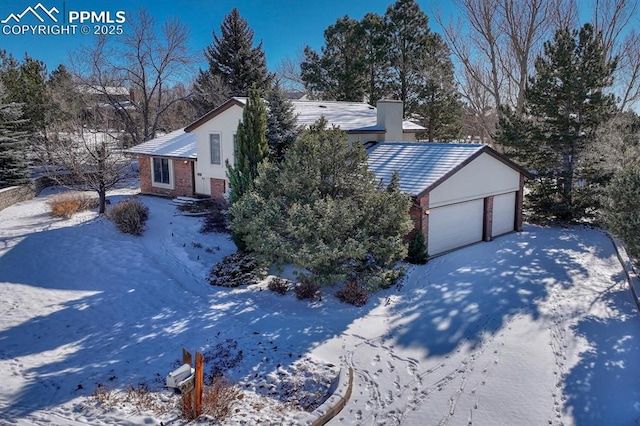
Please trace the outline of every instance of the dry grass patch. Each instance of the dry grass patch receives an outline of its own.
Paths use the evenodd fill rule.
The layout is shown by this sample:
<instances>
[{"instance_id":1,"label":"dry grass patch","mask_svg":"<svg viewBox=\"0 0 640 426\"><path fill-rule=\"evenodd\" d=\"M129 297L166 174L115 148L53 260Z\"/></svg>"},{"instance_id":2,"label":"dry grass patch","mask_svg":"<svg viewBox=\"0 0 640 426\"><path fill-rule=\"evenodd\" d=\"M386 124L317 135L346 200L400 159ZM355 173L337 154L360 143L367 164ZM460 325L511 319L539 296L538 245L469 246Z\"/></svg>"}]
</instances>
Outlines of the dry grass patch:
<instances>
[{"instance_id":1,"label":"dry grass patch","mask_svg":"<svg viewBox=\"0 0 640 426\"><path fill-rule=\"evenodd\" d=\"M67 219L73 216L76 212L92 209L98 207L98 202L97 198L90 196L92 195L81 193L70 193L56 196L48 203L51 209L51 215L54 217Z\"/></svg>"}]
</instances>

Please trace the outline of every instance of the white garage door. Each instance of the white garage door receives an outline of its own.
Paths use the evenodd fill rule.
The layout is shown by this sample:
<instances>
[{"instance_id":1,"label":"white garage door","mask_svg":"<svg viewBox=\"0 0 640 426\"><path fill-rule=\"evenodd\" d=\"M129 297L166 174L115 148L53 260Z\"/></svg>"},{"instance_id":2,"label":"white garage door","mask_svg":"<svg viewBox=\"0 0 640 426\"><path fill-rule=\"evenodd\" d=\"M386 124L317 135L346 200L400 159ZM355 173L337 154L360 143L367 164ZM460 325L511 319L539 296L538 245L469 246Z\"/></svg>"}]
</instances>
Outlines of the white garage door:
<instances>
[{"instance_id":1,"label":"white garage door","mask_svg":"<svg viewBox=\"0 0 640 426\"><path fill-rule=\"evenodd\" d=\"M493 205L492 232L492 237L507 233L513 231L515 227L515 192L494 196Z\"/></svg>"},{"instance_id":2,"label":"white garage door","mask_svg":"<svg viewBox=\"0 0 640 426\"><path fill-rule=\"evenodd\" d=\"M471 201L430 209L429 220L428 251L428 255L433 255L473 243L477 242L482 240L483 224L484 199Z\"/></svg>"}]
</instances>

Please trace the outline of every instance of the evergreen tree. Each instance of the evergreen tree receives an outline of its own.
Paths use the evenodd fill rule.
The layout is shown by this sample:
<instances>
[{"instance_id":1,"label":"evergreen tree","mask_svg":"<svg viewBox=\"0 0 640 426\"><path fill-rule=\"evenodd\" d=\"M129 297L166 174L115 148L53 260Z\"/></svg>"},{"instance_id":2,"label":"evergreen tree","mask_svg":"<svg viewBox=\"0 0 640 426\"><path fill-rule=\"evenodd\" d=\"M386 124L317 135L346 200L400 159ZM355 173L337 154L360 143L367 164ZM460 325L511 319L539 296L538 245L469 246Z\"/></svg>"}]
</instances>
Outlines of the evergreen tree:
<instances>
[{"instance_id":1,"label":"evergreen tree","mask_svg":"<svg viewBox=\"0 0 640 426\"><path fill-rule=\"evenodd\" d=\"M366 70L365 82L366 94L369 104L374 105L379 100L384 98L387 92L387 86L390 80L389 59L389 54L391 47L387 25L383 17L374 13L367 13L360 22L363 34L363 38L361 42L364 46L364 58Z\"/></svg>"},{"instance_id":2,"label":"evergreen tree","mask_svg":"<svg viewBox=\"0 0 640 426\"><path fill-rule=\"evenodd\" d=\"M364 99L366 88L366 74L365 51L362 44L364 33L363 26L357 21L346 16L337 20L335 24L328 27L324 32L325 44L322 48L322 54L318 55L308 47L304 51L305 59L301 65L301 74L306 86L315 96L323 99L360 102Z\"/></svg>"},{"instance_id":3,"label":"evergreen tree","mask_svg":"<svg viewBox=\"0 0 640 426\"><path fill-rule=\"evenodd\" d=\"M248 248L275 265L294 264L311 274L300 276L301 280L312 280L322 284L332 284L346 278L364 280L373 288L389 285L396 273L395 263L406 256L406 245L402 238L412 228L409 216L410 199L396 187L381 188L372 172L368 169L366 152L359 143L350 148L345 134L338 129L326 129L323 124L302 133L285 155L284 161L278 165L270 163L263 165L253 188L231 207L232 229L244 236L244 242Z\"/></svg>"},{"instance_id":4,"label":"evergreen tree","mask_svg":"<svg viewBox=\"0 0 640 426\"><path fill-rule=\"evenodd\" d=\"M26 132L20 130L26 120L22 119L22 111L20 105L12 102L8 103L4 100L6 98L4 85L0 81L0 188L23 184L28 181L28 169L26 149Z\"/></svg>"},{"instance_id":5,"label":"evergreen tree","mask_svg":"<svg viewBox=\"0 0 640 426\"><path fill-rule=\"evenodd\" d=\"M67 131L74 131L77 120L76 114L80 112L80 106L81 102L78 98L78 86L74 81L73 77L67 70L65 66L61 64L51 73L47 82L47 89L48 95L51 101L51 107L47 112L47 121L54 131L58 130Z\"/></svg>"},{"instance_id":6,"label":"evergreen tree","mask_svg":"<svg viewBox=\"0 0 640 426\"><path fill-rule=\"evenodd\" d=\"M46 85L47 76L46 65L42 61L34 59L26 55L23 62L18 62L12 57L4 54L1 79L4 84L6 92L6 101L20 104L25 121L20 125L22 130L39 137L44 136L47 123L47 112L51 107L50 97Z\"/></svg>"},{"instance_id":7,"label":"evergreen tree","mask_svg":"<svg viewBox=\"0 0 640 426\"><path fill-rule=\"evenodd\" d=\"M293 143L298 134L297 117L294 112L294 107L292 102L287 98L285 93L279 85L275 85L269 92L266 100L268 105L267 114L267 128L266 137L268 142L270 157L273 161L278 162L282 161L285 152Z\"/></svg>"},{"instance_id":8,"label":"evergreen tree","mask_svg":"<svg viewBox=\"0 0 640 426\"><path fill-rule=\"evenodd\" d=\"M258 165L268 156L269 148L266 137L266 109L258 90L254 88L250 90L248 99L243 111L243 117L237 128L236 139L235 166L227 162L228 174L231 188L230 201L233 204L247 191L251 188L253 180L258 176Z\"/></svg>"},{"instance_id":9,"label":"evergreen tree","mask_svg":"<svg viewBox=\"0 0 640 426\"><path fill-rule=\"evenodd\" d=\"M612 232L623 240L627 248L632 255L636 257L640 257L640 196L640 165L637 164L626 168L616 174L606 189L606 200L603 207L603 216L608 227Z\"/></svg>"},{"instance_id":10,"label":"evergreen tree","mask_svg":"<svg viewBox=\"0 0 640 426\"><path fill-rule=\"evenodd\" d=\"M461 136L463 105L460 99L460 95L457 90L454 75L454 67L450 57L449 49L440 36L435 33L430 33L428 37L428 44L419 57L421 72L417 74L418 92L418 98L415 104L414 115L427 130L423 136L428 142L439 141L449 141L457 139Z\"/></svg>"},{"instance_id":11,"label":"evergreen tree","mask_svg":"<svg viewBox=\"0 0 640 426\"><path fill-rule=\"evenodd\" d=\"M390 62L392 77L389 88L396 98L404 102L405 117L411 117L416 110L421 98L420 76L423 72L424 61L421 60L424 50L429 48L431 32L428 26L428 18L414 0L399 0L387 8L385 15L391 45Z\"/></svg>"},{"instance_id":12,"label":"evergreen tree","mask_svg":"<svg viewBox=\"0 0 640 426\"><path fill-rule=\"evenodd\" d=\"M599 183L590 172L591 167L585 155L586 147L593 141L598 127L609 119L615 110L614 96L603 91L612 84L612 76L617 61L608 61L600 33L596 34L590 24L586 24L579 30L562 29L555 33L554 40L544 43L544 54L535 61L535 75L531 77L525 92L525 113L519 119L514 112L506 110L500 124L500 131L497 137L498 142L511 148L511 155L527 168L534 171L536 177L530 184L531 191L526 198L528 205L537 217L564 220L581 219L597 206L592 189Z\"/></svg>"},{"instance_id":13,"label":"evergreen tree","mask_svg":"<svg viewBox=\"0 0 640 426\"><path fill-rule=\"evenodd\" d=\"M213 32L213 42L205 50L205 56L209 65L208 70L201 71L194 86L195 96L194 104L198 107L200 112L209 110L217 106L216 101L222 97L216 90L227 91L232 96L247 96L251 87L255 87L263 93L269 88L271 77L267 70L265 57L261 41L257 46L253 47L254 32L249 26L246 20L240 14L236 7L224 18L220 28L220 36Z\"/></svg>"}]
</instances>

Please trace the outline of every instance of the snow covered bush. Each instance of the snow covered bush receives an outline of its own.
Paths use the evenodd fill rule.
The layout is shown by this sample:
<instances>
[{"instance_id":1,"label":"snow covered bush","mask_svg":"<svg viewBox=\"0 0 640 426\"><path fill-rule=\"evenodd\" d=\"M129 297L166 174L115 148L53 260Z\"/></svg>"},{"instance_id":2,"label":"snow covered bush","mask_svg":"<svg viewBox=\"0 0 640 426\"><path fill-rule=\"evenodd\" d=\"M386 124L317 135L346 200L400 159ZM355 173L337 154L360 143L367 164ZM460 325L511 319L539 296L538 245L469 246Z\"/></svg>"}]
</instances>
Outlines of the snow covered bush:
<instances>
[{"instance_id":1,"label":"snow covered bush","mask_svg":"<svg viewBox=\"0 0 640 426\"><path fill-rule=\"evenodd\" d=\"M74 214L80 211L96 208L98 205L97 199L86 194L78 193L74 194L65 194L54 197L49 203L51 210L51 216L68 219Z\"/></svg>"},{"instance_id":2,"label":"snow covered bush","mask_svg":"<svg viewBox=\"0 0 640 426\"><path fill-rule=\"evenodd\" d=\"M144 227L149 215L149 209L140 201L136 199L125 199L114 206L109 212L108 216L116 225L120 231L138 236L143 235Z\"/></svg>"},{"instance_id":3,"label":"snow covered bush","mask_svg":"<svg viewBox=\"0 0 640 426\"><path fill-rule=\"evenodd\" d=\"M232 409L235 403L243 398L242 392L237 385L230 382L222 376L218 376L214 380L212 385L203 388L202 401L202 414L217 421L222 420L232 414Z\"/></svg>"},{"instance_id":4,"label":"snow covered bush","mask_svg":"<svg viewBox=\"0 0 640 426\"><path fill-rule=\"evenodd\" d=\"M288 280L281 277L274 277L269 281L268 285L268 289L281 295L286 294L291 284Z\"/></svg>"},{"instance_id":5,"label":"snow covered bush","mask_svg":"<svg viewBox=\"0 0 640 426\"><path fill-rule=\"evenodd\" d=\"M299 300L303 300L307 299L313 301L320 297L320 289L321 289L320 285L306 281L307 282L302 282L298 284L294 287L294 291L296 296Z\"/></svg>"},{"instance_id":6,"label":"snow covered bush","mask_svg":"<svg viewBox=\"0 0 640 426\"><path fill-rule=\"evenodd\" d=\"M256 284L266 277L266 271L258 261L255 256L247 253L234 253L223 258L223 260L212 268L207 278L212 285L227 287L237 287L241 285L251 285Z\"/></svg>"},{"instance_id":7,"label":"snow covered bush","mask_svg":"<svg viewBox=\"0 0 640 426\"><path fill-rule=\"evenodd\" d=\"M340 300L358 307L364 306L368 299L368 292L363 288L355 281L349 281L340 289L334 295Z\"/></svg>"}]
</instances>

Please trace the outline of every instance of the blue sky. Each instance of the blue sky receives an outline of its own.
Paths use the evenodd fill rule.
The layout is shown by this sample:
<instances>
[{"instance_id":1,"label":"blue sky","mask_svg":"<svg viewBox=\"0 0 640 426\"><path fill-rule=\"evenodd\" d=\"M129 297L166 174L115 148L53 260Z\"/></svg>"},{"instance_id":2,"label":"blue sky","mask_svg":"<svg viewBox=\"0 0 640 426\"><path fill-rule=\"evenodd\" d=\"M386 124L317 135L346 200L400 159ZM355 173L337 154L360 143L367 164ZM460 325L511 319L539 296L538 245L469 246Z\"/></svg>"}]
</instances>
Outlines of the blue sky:
<instances>
[{"instance_id":1,"label":"blue sky","mask_svg":"<svg viewBox=\"0 0 640 426\"><path fill-rule=\"evenodd\" d=\"M269 68L273 69L284 57L291 56L308 44L317 50L323 43L323 31L338 18L347 15L358 20L367 12L383 13L394 0L349 0L342 2L331 0L280 0L276 1L260 0L213 1L209 0L152 1L148 0L129 1L121 0L7 0L0 2L0 22L12 14L20 14L29 6L34 7L40 2L48 11L55 7L61 12L57 16L68 16L69 11L109 11L113 19L117 10L132 14L141 6L146 8L159 23L172 16L177 16L191 29L190 48L204 61L201 51L212 42L212 30L218 32L224 16L236 6L254 31L256 41L262 40ZM0 47L21 59L27 51L31 57L43 60L51 72L59 63L68 63L69 56L78 45L91 43L92 35L81 35L79 25L75 35L41 35L5 34L4 31L11 32L11 27L0 33ZM434 11L434 4L441 8L447 17L454 9L449 1L424 1L417 1L430 17ZM41 23L33 16L28 13L19 23L33 25ZM437 31L436 19L430 19L430 26ZM6 25L15 26L16 22L10 21L6 24L0 24L0 29ZM126 21L122 31L127 31Z\"/></svg>"}]
</instances>

